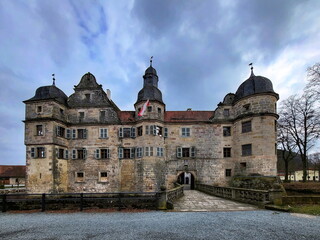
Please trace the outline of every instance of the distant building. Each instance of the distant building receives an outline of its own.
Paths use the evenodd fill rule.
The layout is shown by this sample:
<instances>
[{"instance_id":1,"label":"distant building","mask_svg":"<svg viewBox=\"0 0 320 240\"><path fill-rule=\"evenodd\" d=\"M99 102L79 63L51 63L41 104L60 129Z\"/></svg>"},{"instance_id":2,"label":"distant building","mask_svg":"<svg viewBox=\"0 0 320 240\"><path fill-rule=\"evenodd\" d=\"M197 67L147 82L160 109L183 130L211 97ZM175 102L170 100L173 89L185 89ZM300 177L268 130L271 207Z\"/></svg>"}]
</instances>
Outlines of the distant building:
<instances>
[{"instance_id":1,"label":"distant building","mask_svg":"<svg viewBox=\"0 0 320 240\"><path fill-rule=\"evenodd\" d=\"M303 170L297 170L295 171L289 171L288 178L289 181L302 181L303 179ZM307 181L319 181L320 174L318 170L311 169L307 169ZM278 175L279 176L281 180L285 180L285 173L283 172L279 172Z\"/></svg>"},{"instance_id":2,"label":"distant building","mask_svg":"<svg viewBox=\"0 0 320 240\"><path fill-rule=\"evenodd\" d=\"M23 185L25 184L26 170L26 166L12 165L0 165L0 185Z\"/></svg>"},{"instance_id":3,"label":"distant building","mask_svg":"<svg viewBox=\"0 0 320 240\"><path fill-rule=\"evenodd\" d=\"M246 175L256 173L276 176L276 123L277 117L276 104L279 97L274 91L271 81L264 77L254 75L252 70L250 77L240 85L235 94L231 93L227 94L214 111L194 111L190 109L186 111L166 111L166 106L162 98L162 94L158 87L158 72L150 65L143 76L143 88L139 91L134 111L121 111L111 99L109 91L104 91L91 73L86 73L74 88L74 93L68 97L55 85L39 87L36 91L35 96L26 101L25 140L27 155L27 191L32 192L106 192L129 191L157 191L163 185L171 188L175 182L186 184L193 189L195 181L207 184L226 185L232 176L241 174ZM123 93L123 97L132 93ZM193 97L202 93L195 93Z\"/></svg>"}]
</instances>

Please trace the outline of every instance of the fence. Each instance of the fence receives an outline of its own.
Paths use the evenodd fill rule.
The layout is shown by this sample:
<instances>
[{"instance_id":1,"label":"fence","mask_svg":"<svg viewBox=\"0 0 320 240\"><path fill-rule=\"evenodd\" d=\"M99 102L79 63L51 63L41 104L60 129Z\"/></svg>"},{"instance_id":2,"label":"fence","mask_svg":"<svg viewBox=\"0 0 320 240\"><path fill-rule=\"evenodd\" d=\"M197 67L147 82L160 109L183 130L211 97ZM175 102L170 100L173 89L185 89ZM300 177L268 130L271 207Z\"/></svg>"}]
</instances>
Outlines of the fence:
<instances>
[{"instance_id":1,"label":"fence","mask_svg":"<svg viewBox=\"0 0 320 240\"><path fill-rule=\"evenodd\" d=\"M282 194L282 190L266 190L246 189L242 188L224 187L220 187L203 184L196 184L196 189L203 192L220 197L239 201L258 205L264 205L272 202L273 203L277 201L279 199L281 199Z\"/></svg>"},{"instance_id":2,"label":"fence","mask_svg":"<svg viewBox=\"0 0 320 240\"><path fill-rule=\"evenodd\" d=\"M85 208L116 208L120 210L124 208L136 208L157 209L159 197L159 193L155 192L120 192L116 193L74 193L52 194L0 194L2 212L6 212L8 210L20 210L41 209L41 211L60 209L78 209L81 211Z\"/></svg>"}]
</instances>

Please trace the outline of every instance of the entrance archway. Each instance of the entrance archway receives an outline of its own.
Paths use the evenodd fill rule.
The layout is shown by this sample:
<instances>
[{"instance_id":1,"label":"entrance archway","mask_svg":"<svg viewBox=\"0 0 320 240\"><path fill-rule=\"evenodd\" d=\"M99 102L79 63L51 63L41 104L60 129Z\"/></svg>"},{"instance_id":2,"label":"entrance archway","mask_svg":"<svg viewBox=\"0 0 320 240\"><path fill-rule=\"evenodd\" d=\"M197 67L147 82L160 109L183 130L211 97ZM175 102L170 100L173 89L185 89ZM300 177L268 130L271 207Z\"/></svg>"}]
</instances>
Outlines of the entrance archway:
<instances>
[{"instance_id":1,"label":"entrance archway","mask_svg":"<svg viewBox=\"0 0 320 240\"><path fill-rule=\"evenodd\" d=\"M178 175L177 182L182 185L184 185L184 189L187 190L191 190L189 189L193 190L194 188L194 183L195 179L193 174L189 172L183 172Z\"/></svg>"}]
</instances>

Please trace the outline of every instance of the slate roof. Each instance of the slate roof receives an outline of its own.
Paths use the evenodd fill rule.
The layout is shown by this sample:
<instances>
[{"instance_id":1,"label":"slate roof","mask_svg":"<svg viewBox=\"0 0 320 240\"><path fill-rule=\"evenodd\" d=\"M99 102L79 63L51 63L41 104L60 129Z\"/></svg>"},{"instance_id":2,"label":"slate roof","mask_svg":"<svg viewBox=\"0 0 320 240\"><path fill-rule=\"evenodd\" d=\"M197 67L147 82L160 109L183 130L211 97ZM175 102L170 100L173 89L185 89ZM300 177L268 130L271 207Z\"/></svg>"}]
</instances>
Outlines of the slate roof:
<instances>
[{"instance_id":1,"label":"slate roof","mask_svg":"<svg viewBox=\"0 0 320 240\"><path fill-rule=\"evenodd\" d=\"M166 111L165 114L165 122L172 122L170 123L179 122L209 122L210 120L214 115L214 111Z\"/></svg>"},{"instance_id":2,"label":"slate roof","mask_svg":"<svg viewBox=\"0 0 320 240\"><path fill-rule=\"evenodd\" d=\"M9 177L14 177L25 178L26 174L26 166L18 165L0 165L0 178Z\"/></svg>"},{"instance_id":3,"label":"slate roof","mask_svg":"<svg viewBox=\"0 0 320 240\"><path fill-rule=\"evenodd\" d=\"M54 85L49 85L51 86L45 86L39 87L36 91L35 96L28 100L24 101L25 102L41 100L53 99L65 105L67 105L68 96L61 90Z\"/></svg>"},{"instance_id":4,"label":"slate roof","mask_svg":"<svg viewBox=\"0 0 320 240\"><path fill-rule=\"evenodd\" d=\"M252 71L250 76L246 81L241 84L236 92L235 97L235 101L236 101L247 96L259 93L272 93L276 94L273 89L273 87L272 83L268 78L260 76L255 76Z\"/></svg>"}]
</instances>

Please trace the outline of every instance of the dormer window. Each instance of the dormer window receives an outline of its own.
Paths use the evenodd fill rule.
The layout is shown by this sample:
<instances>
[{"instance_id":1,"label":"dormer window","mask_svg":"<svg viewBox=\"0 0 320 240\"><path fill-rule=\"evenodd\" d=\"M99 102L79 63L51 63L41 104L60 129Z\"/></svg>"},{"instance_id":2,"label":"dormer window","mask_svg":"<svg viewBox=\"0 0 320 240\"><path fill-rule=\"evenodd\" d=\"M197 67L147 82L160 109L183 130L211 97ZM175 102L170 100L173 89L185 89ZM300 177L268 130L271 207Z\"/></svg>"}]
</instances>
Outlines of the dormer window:
<instances>
[{"instance_id":1,"label":"dormer window","mask_svg":"<svg viewBox=\"0 0 320 240\"><path fill-rule=\"evenodd\" d=\"M250 110L250 104L247 104L243 105L244 110L246 111Z\"/></svg>"},{"instance_id":2,"label":"dormer window","mask_svg":"<svg viewBox=\"0 0 320 240\"><path fill-rule=\"evenodd\" d=\"M225 109L223 110L223 114L226 118L227 117L230 115L229 109Z\"/></svg>"},{"instance_id":3,"label":"dormer window","mask_svg":"<svg viewBox=\"0 0 320 240\"><path fill-rule=\"evenodd\" d=\"M90 102L91 94L85 94L85 97L88 102L89 100Z\"/></svg>"},{"instance_id":4,"label":"dormer window","mask_svg":"<svg viewBox=\"0 0 320 240\"><path fill-rule=\"evenodd\" d=\"M148 106L147 109L148 112L152 112L152 106Z\"/></svg>"},{"instance_id":5,"label":"dormer window","mask_svg":"<svg viewBox=\"0 0 320 240\"><path fill-rule=\"evenodd\" d=\"M158 113L161 114L161 108L158 108Z\"/></svg>"}]
</instances>

